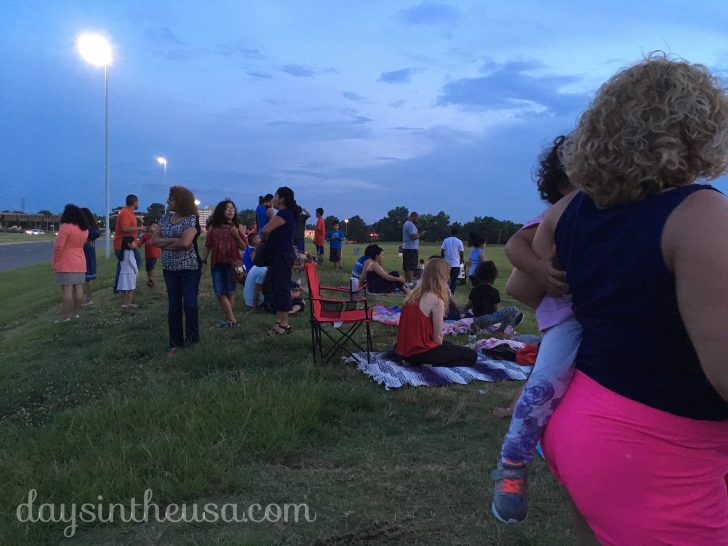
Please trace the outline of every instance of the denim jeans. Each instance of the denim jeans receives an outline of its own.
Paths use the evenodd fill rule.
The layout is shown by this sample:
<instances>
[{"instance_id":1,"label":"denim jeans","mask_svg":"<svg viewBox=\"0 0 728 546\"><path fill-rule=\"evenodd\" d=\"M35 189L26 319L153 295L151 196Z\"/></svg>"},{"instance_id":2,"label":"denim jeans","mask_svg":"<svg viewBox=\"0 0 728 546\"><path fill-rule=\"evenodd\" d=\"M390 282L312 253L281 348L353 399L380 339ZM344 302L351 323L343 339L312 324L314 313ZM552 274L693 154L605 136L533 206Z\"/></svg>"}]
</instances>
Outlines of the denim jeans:
<instances>
[{"instance_id":1,"label":"denim jeans","mask_svg":"<svg viewBox=\"0 0 728 546\"><path fill-rule=\"evenodd\" d=\"M114 294L118 293L117 289L120 272L120 266L121 262L120 258L123 258L123 254L121 250L114 250L117 257L117 264L113 289ZM134 255L137 266L141 271L141 263L142 265L141 255L138 248L133 250Z\"/></svg>"},{"instance_id":2,"label":"denim jeans","mask_svg":"<svg viewBox=\"0 0 728 546\"><path fill-rule=\"evenodd\" d=\"M501 449L501 462L530 464L534 456L536 446L547 423L567 389L574 371L574 361L581 341L582 327L574 317L546 330L538 352L536 362L516 406Z\"/></svg>"},{"instance_id":3,"label":"denim jeans","mask_svg":"<svg viewBox=\"0 0 728 546\"><path fill-rule=\"evenodd\" d=\"M457 287L459 274L460 274L460 267L450 267L450 290L453 295Z\"/></svg>"},{"instance_id":4,"label":"denim jeans","mask_svg":"<svg viewBox=\"0 0 728 546\"><path fill-rule=\"evenodd\" d=\"M507 307L496 310L494 313L475 317L473 322L480 330L485 329L496 323L500 323L500 330L504 330L513 323L519 314L519 310L515 307Z\"/></svg>"},{"instance_id":5,"label":"denim jeans","mask_svg":"<svg viewBox=\"0 0 728 546\"><path fill-rule=\"evenodd\" d=\"M200 341L197 300L201 275L201 269L172 271L163 269L163 274L167 290L168 302L169 347L184 347L185 337L188 343L196 343ZM186 323L183 328L183 310Z\"/></svg>"}]
</instances>

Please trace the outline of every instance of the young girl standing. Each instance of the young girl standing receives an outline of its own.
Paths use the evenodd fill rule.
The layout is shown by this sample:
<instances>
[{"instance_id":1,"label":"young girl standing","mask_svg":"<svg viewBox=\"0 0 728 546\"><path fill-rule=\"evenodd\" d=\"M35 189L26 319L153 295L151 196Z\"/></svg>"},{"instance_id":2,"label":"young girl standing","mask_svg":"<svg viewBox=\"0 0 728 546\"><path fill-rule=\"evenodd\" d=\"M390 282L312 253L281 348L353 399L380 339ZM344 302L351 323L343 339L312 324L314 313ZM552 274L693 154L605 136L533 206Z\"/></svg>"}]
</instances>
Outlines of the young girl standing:
<instances>
[{"instance_id":1,"label":"young girl standing","mask_svg":"<svg viewBox=\"0 0 728 546\"><path fill-rule=\"evenodd\" d=\"M130 237L124 237L122 241L120 257L120 275L117 290L122 293L121 298L121 308L136 308L139 306L132 303L138 272L138 266L134 255L134 251L137 247L136 239Z\"/></svg>"},{"instance_id":2,"label":"young girl standing","mask_svg":"<svg viewBox=\"0 0 728 546\"><path fill-rule=\"evenodd\" d=\"M443 340L443 320L450 298L449 286L450 268L445 260L435 258L428 261L425 266L420 284L409 293L405 299L397 334L396 352L405 359L408 364L416 365L429 364L436 366L448 366L471 365L477 361L477 353L468 347L456 345Z\"/></svg>"},{"instance_id":3,"label":"young girl standing","mask_svg":"<svg viewBox=\"0 0 728 546\"><path fill-rule=\"evenodd\" d=\"M211 264L211 275L214 290L225 319L220 321L215 326L221 328L236 328L241 325L235 318L233 310L237 283L234 274L234 268L242 266L242 258L241 251L247 247L247 235L237 216L237 210L235 204L229 200L224 200L217 205L211 219L202 256L202 262L207 263L208 256L212 255Z\"/></svg>"},{"instance_id":4,"label":"young girl standing","mask_svg":"<svg viewBox=\"0 0 728 546\"><path fill-rule=\"evenodd\" d=\"M487 257L484 252L485 240L482 236L472 231L469 235L469 244L472 248L469 255L468 266L468 275L471 280L471 283L475 286L474 276L478 265L486 261Z\"/></svg>"}]
</instances>

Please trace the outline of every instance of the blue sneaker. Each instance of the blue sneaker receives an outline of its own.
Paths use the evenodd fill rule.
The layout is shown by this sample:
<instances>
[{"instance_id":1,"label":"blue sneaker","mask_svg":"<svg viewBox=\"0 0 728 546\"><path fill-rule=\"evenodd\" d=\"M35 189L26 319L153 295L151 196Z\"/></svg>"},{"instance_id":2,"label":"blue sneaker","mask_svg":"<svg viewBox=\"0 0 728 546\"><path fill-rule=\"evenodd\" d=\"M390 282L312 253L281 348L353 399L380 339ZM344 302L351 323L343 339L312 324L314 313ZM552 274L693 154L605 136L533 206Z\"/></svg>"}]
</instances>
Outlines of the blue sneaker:
<instances>
[{"instance_id":1,"label":"blue sneaker","mask_svg":"<svg viewBox=\"0 0 728 546\"><path fill-rule=\"evenodd\" d=\"M512 465L504 463L494 470L490 477L495 481L491 510L496 519L504 523L520 523L526 520L528 510L527 495L527 488L528 468L524 465Z\"/></svg>"}]
</instances>

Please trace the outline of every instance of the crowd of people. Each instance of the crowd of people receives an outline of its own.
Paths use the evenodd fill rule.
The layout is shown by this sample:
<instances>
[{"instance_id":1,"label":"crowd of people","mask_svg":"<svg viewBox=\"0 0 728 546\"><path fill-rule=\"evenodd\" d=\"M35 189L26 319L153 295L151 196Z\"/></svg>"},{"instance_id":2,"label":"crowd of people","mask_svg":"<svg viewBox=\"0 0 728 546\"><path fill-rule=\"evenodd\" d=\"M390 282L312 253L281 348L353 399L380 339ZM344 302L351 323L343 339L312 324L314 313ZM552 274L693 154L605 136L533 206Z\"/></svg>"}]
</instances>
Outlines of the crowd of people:
<instances>
[{"instance_id":1,"label":"crowd of people","mask_svg":"<svg viewBox=\"0 0 728 546\"><path fill-rule=\"evenodd\" d=\"M506 255L514 267L505 291L535 311L542 338L533 372L512 407L512 417L494 474L492 513L502 522L520 522L526 518L528 469L541 439L547 462L572 499L579 544L728 544L728 369L725 365L728 293L722 278L728 270L728 199L698 179L714 179L728 170L728 96L705 67L654 55L605 82L571 134L559 136L540 158L537 187L548 208L507 242ZM169 211L157 222L139 228L133 213L139 201L132 195L119 215L114 240L118 263L114 290L121 292L121 307L131 307L140 262L138 244L146 249L147 285L153 287L155 262L159 257L168 294L169 353L200 340L196 305L202 266L210 261L212 282L223 316L220 327L239 327L234 310L236 281L245 276L244 301L252 310L265 305L277 316L269 335L288 335L290 313L304 308L300 292L291 282L291 274L310 214L297 204L292 189L284 187L259 199L256 234L240 224L233 201L221 201L211 218L202 255L196 246L201 230L191 191L177 185L169 190ZM412 211L402 228L402 273L384 270L384 249L370 244L351 269L350 286L376 293L400 292L405 296L394 349L408 365L464 365L476 363L479 354L470 347L446 342L443 337L443 320L471 315L474 332L497 325L502 330L521 321L524 315L515 307L503 307L494 282L499 274L479 234L470 234L468 260L456 230L442 243L440 255L420 260L418 214ZM93 242L99 235L89 211L66 205L53 256L53 271L62 291L62 321L77 319L82 305L92 305L96 272ZM322 208L317 208L314 235L317 259L323 260L326 241L334 269L342 269L341 249L345 239L337 221L325 227ZM464 308L458 308L452 297L465 270L472 285Z\"/></svg>"}]
</instances>

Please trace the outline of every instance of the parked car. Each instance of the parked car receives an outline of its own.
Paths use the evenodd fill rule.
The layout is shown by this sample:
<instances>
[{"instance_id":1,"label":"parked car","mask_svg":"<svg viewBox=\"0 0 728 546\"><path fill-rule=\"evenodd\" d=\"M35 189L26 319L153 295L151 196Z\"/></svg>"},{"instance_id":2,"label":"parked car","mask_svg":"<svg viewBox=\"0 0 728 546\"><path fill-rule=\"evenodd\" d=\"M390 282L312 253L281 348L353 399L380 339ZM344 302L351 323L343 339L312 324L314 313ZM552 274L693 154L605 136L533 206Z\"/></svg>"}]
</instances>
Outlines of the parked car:
<instances>
[{"instance_id":1,"label":"parked car","mask_svg":"<svg viewBox=\"0 0 728 546\"><path fill-rule=\"evenodd\" d=\"M26 234L35 235L44 235L45 233L45 231L41 229L32 229L30 230L26 230L25 232Z\"/></svg>"}]
</instances>

